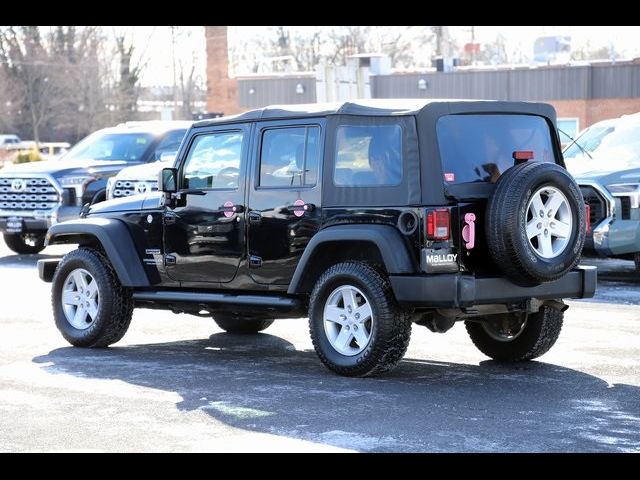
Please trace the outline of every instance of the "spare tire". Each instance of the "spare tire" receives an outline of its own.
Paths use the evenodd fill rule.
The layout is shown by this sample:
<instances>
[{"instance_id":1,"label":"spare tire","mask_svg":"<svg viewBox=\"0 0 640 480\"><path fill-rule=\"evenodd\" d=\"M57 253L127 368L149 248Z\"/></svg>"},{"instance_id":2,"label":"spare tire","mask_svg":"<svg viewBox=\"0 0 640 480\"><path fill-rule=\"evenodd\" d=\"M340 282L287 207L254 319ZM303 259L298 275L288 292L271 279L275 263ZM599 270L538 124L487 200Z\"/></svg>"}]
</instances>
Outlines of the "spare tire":
<instances>
[{"instance_id":1,"label":"spare tire","mask_svg":"<svg viewBox=\"0 0 640 480\"><path fill-rule=\"evenodd\" d=\"M486 216L486 236L490 253L497 266L515 283L522 286L530 286L558 279L572 269L579 261L585 238L585 210L583 197L577 183L564 168L553 163L539 162L529 162L512 167L499 178L494 191L488 202Z\"/></svg>"}]
</instances>

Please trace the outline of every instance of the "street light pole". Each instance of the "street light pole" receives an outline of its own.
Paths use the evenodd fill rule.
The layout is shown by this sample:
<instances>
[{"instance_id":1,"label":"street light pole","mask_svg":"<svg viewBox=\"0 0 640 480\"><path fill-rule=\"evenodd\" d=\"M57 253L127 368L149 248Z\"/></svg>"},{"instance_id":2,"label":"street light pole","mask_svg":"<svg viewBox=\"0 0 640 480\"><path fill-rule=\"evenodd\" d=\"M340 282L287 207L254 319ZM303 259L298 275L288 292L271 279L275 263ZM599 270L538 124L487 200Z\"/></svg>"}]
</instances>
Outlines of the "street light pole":
<instances>
[{"instance_id":1,"label":"street light pole","mask_svg":"<svg viewBox=\"0 0 640 480\"><path fill-rule=\"evenodd\" d=\"M173 84L173 92L174 114L174 119L178 119L178 95L177 82L176 69L175 46L175 26L170 26L171 34L172 56L172 62Z\"/></svg>"}]
</instances>

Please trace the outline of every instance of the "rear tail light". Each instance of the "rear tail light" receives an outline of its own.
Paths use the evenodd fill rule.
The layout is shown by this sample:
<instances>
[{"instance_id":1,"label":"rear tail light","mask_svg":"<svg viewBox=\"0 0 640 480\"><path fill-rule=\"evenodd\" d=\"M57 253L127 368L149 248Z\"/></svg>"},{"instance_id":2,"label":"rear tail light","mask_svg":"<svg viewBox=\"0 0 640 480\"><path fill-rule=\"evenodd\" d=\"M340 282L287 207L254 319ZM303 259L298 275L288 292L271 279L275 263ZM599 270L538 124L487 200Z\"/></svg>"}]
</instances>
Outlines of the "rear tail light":
<instances>
[{"instance_id":1,"label":"rear tail light","mask_svg":"<svg viewBox=\"0 0 640 480\"><path fill-rule=\"evenodd\" d=\"M585 204L585 216L586 232L589 233L591 232L591 228L590 211L591 209L589 204Z\"/></svg>"},{"instance_id":2,"label":"rear tail light","mask_svg":"<svg viewBox=\"0 0 640 480\"><path fill-rule=\"evenodd\" d=\"M517 161L525 161L529 160L534 159L534 152L532 151L528 151L522 150L520 151L514 151L512 154L512 158Z\"/></svg>"},{"instance_id":3,"label":"rear tail light","mask_svg":"<svg viewBox=\"0 0 640 480\"><path fill-rule=\"evenodd\" d=\"M450 236L450 213L448 209L438 209L434 210L427 211L426 222L426 236L428 240L448 240Z\"/></svg>"}]
</instances>

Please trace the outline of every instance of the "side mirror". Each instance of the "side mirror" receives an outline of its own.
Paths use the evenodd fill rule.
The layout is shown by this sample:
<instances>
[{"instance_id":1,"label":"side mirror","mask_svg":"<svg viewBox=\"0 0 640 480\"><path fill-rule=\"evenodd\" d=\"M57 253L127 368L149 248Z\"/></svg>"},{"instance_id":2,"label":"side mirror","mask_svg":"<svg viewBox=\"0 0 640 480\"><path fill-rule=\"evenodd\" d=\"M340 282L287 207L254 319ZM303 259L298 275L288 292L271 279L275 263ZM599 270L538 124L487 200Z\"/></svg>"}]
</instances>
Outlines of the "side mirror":
<instances>
[{"instance_id":1,"label":"side mirror","mask_svg":"<svg viewBox=\"0 0 640 480\"><path fill-rule=\"evenodd\" d=\"M164 168L159 172L158 185L158 189L163 192L169 193L173 193L177 192L177 182L178 172L176 168Z\"/></svg>"}]
</instances>

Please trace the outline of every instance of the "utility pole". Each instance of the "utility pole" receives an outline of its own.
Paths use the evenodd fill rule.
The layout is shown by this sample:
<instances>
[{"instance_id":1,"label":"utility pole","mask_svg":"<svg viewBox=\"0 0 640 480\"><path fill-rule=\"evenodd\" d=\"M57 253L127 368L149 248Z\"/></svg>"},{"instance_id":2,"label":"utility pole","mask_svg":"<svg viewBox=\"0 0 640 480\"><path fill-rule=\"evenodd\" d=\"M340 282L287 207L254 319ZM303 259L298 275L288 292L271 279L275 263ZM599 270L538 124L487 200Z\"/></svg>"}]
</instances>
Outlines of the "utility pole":
<instances>
[{"instance_id":1,"label":"utility pole","mask_svg":"<svg viewBox=\"0 0 640 480\"><path fill-rule=\"evenodd\" d=\"M171 34L172 56L173 83L173 97L174 109L173 120L178 119L179 114L178 111L178 95L177 80L176 69L175 46L175 32L176 26L170 26Z\"/></svg>"},{"instance_id":2,"label":"utility pole","mask_svg":"<svg viewBox=\"0 0 640 480\"><path fill-rule=\"evenodd\" d=\"M475 41L475 28L476 27L472 26L470 27L471 31L471 42L472 46L471 57L471 65L475 65L476 56Z\"/></svg>"}]
</instances>

